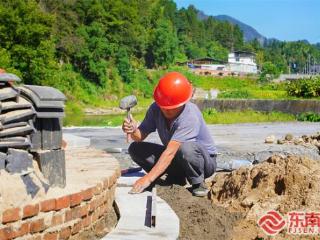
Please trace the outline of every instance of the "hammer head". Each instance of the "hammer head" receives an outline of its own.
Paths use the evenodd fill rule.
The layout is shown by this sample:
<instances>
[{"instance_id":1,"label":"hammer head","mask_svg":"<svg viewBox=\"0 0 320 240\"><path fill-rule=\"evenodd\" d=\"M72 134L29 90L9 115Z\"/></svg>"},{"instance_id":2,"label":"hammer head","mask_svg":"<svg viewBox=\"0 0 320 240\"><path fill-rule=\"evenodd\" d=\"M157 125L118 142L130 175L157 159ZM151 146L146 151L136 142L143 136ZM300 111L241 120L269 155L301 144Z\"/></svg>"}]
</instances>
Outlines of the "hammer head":
<instances>
[{"instance_id":1,"label":"hammer head","mask_svg":"<svg viewBox=\"0 0 320 240\"><path fill-rule=\"evenodd\" d=\"M121 99L119 107L124 110L127 110L133 107L137 104L137 100L136 96L132 95L128 96L127 96Z\"/></svg>"}]
</instances>

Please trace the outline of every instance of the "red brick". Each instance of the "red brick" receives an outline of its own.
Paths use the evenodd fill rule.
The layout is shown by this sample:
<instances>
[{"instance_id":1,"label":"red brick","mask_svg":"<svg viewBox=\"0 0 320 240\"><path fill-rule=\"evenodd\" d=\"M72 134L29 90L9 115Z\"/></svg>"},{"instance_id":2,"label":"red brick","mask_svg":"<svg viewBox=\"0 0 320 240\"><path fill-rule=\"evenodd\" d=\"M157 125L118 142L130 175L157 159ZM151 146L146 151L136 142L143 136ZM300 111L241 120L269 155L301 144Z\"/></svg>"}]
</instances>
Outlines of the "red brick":
<instances>
[{"instance_id":1,"label":"red brick","mask_svg":"<svg viewBox=\"0 0 320 240\"><path fill-rule=\"evenodd\" d=\"M76 194L71 194L70 197L70 206L72 207L76 206L80 204L82 200L82 194L80 193L74 193Z\"/></svg>"},{"instance_id":2,"label":"red brick","mask_svg":"<svg viewBox=\"0 0 320 240\"><path fill-rule=\"evenodd\" d=\"M89 206L90 208L89 204L87 204L80 207L80 213L81 217L87 216L89 212Z\"/></svg>"},{"instance_id":3,"label":"red brick","mask_svg":"<svg viewBox=\"0 0 320 240\"><path fill-rule=\"evenodd\" d=\"M54 199L50 199L48 200L42 201L40 204L40 211L42 212L46 212L50 211L55 210L56 204L56 200Z\"/></svg>"},{"instance_id":4,"label":"red brick","mask_svg":"<svg viewBox=\"0 0 320 240\"><path fill-rule=\"evenodd\" d=\"M55 210L59 210L64 208L68 208L70 205L70 197L68 196L62 196L64 197L57 198L56 201L56 206Z\"/></svg>"},{"instance_id":5,"label":"red brick","mask_svg":"<svg viewBox=\"0 0 320 240\"><path fill-rule=\"evenodd\" d=\"M58 238L58 233L54 232L50 233L51 232L47 233L43 236L43 240L57 240Z\"/></svg>"},{"instance_id":6,"label":"red brick","mask_svg":"<svg viewBox=\"0 0 320 240\"><path fill-rule=\"evenodd\" d=\"M80 222L74 224L72 228L72 232L71 230L72 235L73 235L81 231L82 227L82 221L78 221Z\"/></svg>"},{"instance_id":7,"label":"red brick","mask_svg":"<svg viewBox=\"0 0 320 240\"><path fill-rule=\"evenodd\" d=\"M72 219L72 210L67 210L65 213L65 220L64 221L65 223L71 221Z\"/></svg>"},{"instance_id":8,"label":"red brick","mask_svg":"<svg viewBox=\"0 0 320 240\"><path fill-rule=\"evenodd\" d=\"M97 206L101 206L104 202L104 197L105 196L101 195L97 197Z\"/></svg>"},{"instance_id":9,"label":"red brick","mask_svg":"<svg viewBox=\"0 0 320 240\"><path fill-rule=\"evenodd\" d=\"M62 229L59 234L59 240L63 240L68 239L71 235L71 228L69 227L65 227L67 228Z\"/></svg>"},{"instance_id":10,"label":"red brick","mask_svg":"<svg viewBox=\"0 0 320 240\"><path fill-rule=\"evenodd\" d=\"M29 223L24 223L16 229L11 226L7 227L3 232L1 231L0 235L0 239L11 239L23 236L29 233Z\"/></svg>"},{"instance_id":11,"label":"red brick","mask_svg":"<svg viewBox=\"0 0 320 240\"><path fill-rule=\"evenodd\" d=\"M26 205L23 209L23 214L22 219L35 216L36 215L39 213L39 204L34 204L36 205Z\"/></svg>"},{"instance_id":12,"label":"red brick","mask_svg":"<svg viewBox=\"0 0 320 240\"><path fill-rule=\"evenodd\" d=\"M3 227L5 228L1 228L0 231L0 239L3 240L11 239L12 228L10 227Z\"/></svg>"},{"instance_id":13,"label":"red brick","mask_svg":"<svg viewBox=\"0 0 320 240\"><path fill-rule=\"evenodd\" d=\"M28 222L24 222L26 223L22 223L19 229L20 230L14 231L14 237L17 238L15 237L20 237L25 235L29 233L30 227L30 223Z\"/></svg>"},{"instance_id":14,"label":"red brick","mask_svg":"<svg viewBox=\"0 0 320 240\"><path fill-rule=\"evenodd\" d=\"M94 211L95 211L95 210L97 207L97 201L98 200L95 199L91 200L89 206L90 206L89 211L90 213Z\"/></svg>"},{"instance_id":15,"label":"red brick","mask_svg":"<svg viewBox=\"0 0 320 240\"><path fill-rule=\"evenodd\" d=\"M76 207L71 210L72 212L72 218L73 220L79 218L81 218L81 207L79 206L77 207Z\"/></svg>"},{"instance_id":16,"label":"red brick","mask_svg":"<svg viewBox=\"0 0 320 240\"><path fill-rule=\"evenodd\" d=\"M51 226L54 226L59 225L63 223L63 215L61 214L56 214L58 215L54 215L52 218L51 222Z\"/></svg>"},{"instance_id":17,"label":"red brick","mask_svg":"<svg viewBox=\"0 0 320 240\"><path fill-rule=\"evenodd\" d=\"M95 222L99 219L99 213L98 209L94 212L93 213L91 216L93 218L91 219L93 224Z\"/></svg>"},{"instance_id":18,"label":"red brick","mask_svg":"<svg viewBox=\"0 0 320 240\"><path fill-rule=\"evenodd\" d=\"M16 221L21 219L20 216L20 208L13 208L11 209L5 210L2 215L2 223L7 223Z\"/></svg>"},{"instance_id":19,"label":"red brick","mask_svg":"<svg viewBox=\"0 0 320 240\"><path fill-rule=\"evenodd\" d=\"M82 228L84 228L88 227L91 223L91 216L86 216L88 217L83 218L81 222Z\"/></svg>"},{"instance_id":20,"label":"red brick","mask_svg":"<svg viewBox=\"0 0 320 240\"><path fill-rule=\"evenodd\" d=\"M93 189L91 188L84 190L81 192L82 198L85 202L86 201L90 200L93 196Z\"/></svg>"},{"instance_id":21,"label":"red brick","mask_svg":"<svg viewBox=\"0 0 320 240\"><path fill-rule=\"evenodd\" d=\"M42 231L45 229L44 219L42 218L31 222L30 225L30 233L34 233Z\"/></svg>"},{"instance_id":22,"label":"red brick","mask_svg":"<svg viewBox=\"0 0 320 240\"><path fill-rule=\"evenodd\" d=\"M103 191L103 184L102 183L98 183L94 188L94 195L98 195L102 193L101 192Z\"/></svg>"}]
</instances>

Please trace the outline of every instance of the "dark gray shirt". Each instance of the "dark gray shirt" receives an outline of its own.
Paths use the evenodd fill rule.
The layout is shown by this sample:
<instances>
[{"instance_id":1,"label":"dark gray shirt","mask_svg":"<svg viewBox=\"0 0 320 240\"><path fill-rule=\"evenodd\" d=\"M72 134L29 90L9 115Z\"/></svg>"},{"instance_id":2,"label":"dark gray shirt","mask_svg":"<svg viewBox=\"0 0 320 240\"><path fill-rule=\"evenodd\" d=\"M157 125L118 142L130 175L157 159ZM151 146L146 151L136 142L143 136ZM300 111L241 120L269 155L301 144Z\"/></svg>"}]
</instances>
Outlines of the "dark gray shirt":
<instances>
[{"instance_id":1,"label":"dark gray shirt","mask_svg":"<svg viewBox=\"0 0 320 240\"><path fill-rule=\"evenodd\" d=\"M187 142L195 141L201 144L207 148L209 154L216 154L216 148L213 140L211 136L201 113L197 106L194 103L188 102L181 113L171 124L170 129L168 129L167 125L166 120L159 107L155 102L150 106L142 123L140 124L139 129L145 134L149 134L157 130L163 145L167 146L170 140L174 140L182 143Z\"/></svg>"}]
</instances>

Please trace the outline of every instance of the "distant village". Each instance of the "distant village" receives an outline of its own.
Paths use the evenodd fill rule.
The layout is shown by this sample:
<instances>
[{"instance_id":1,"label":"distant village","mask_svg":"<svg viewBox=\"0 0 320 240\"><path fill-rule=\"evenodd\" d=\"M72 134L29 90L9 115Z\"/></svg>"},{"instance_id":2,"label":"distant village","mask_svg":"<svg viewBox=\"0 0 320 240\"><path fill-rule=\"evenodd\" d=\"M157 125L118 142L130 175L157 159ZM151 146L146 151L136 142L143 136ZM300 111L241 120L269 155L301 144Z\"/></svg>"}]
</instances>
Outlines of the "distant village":
<instances>
[{"instance_id":1,"label":"distant village","mask_svg":"<svg viewBox=\"0 0 320 240\"><path fill-rule=\"evenodd\" d=\"M182 65L187 65L191 71L198 75L225 76L240 76L252 74L252 75L259 74L259 70L256 63L256 56L254 53L245 51L235 51L228 54L228 61L226 62L212 58L207 57L203 58L194 59L184 62L177 64ZM297 75L295 78L299 78L305 76L317 74L320 74L320 64L307 64L303 73ZM293 77L294 73L289 76Z\"/></svg>"},{"instance_id":2,"label":"distant village","mask_svg":"<svg viewBox=\"0 0 320 240\"><path fill-rule=\"evenodd\" d=\"M196 74L202 75L223 76L231 76L238 75L238 76L250 74L257 74L258 72L256 61L254 53L242 51L235 51L228 54L228 62L226 62L212 58L202 58L190 60L183 63L179 63L179 65L183 65L187 64L188 67Z\"/></svg>"}]
</instances>

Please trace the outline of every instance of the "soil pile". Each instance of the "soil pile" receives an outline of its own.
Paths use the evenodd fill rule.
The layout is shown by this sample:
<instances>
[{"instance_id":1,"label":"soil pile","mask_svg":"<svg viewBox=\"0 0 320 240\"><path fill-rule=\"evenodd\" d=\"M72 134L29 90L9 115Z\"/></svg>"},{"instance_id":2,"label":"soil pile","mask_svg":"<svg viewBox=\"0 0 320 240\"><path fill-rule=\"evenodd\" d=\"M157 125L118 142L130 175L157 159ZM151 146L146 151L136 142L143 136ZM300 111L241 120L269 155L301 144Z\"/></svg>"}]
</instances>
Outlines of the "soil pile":
<instances>
[{"instance_id":1,"label":"soil pile","mask_svg":"<svg viewBox=\"0 0 320 240\"><path fill-rule=\"evenodd\" d=\"M225 208L213 205L211 205L210 200L206 198L193 197L191 193L186 188L177 185L167 186L157 186L157 194L168 203L178 216L180 221L180 234L179 239L184 240L204 239L217 240L230 239L233 231L233 226L239 219L243 217L243 214L239 213L229 213Z\"/></svg>"},{"instance_id":2,"label":"soil pile","mask_svg":"<svg viewBox=\"0 0 320 240\"><path fill-rule=\"evenodd\" d=\"M286 157L278 156L272 156L263 163L247 168L241 168L228 174L217 174L213 180L210 195L213 204L222 206L231 211L242 212L245 214L245 218L238 223L232 238L235 239L254 239L262 233L261 229L257 225L257 220L265 213L270 210L276 210L284 215L290 211L319 211L320 207L320 162L293 156ZM277 238L285 237L280 234Z\"/></svg>"}]
</instances>

